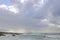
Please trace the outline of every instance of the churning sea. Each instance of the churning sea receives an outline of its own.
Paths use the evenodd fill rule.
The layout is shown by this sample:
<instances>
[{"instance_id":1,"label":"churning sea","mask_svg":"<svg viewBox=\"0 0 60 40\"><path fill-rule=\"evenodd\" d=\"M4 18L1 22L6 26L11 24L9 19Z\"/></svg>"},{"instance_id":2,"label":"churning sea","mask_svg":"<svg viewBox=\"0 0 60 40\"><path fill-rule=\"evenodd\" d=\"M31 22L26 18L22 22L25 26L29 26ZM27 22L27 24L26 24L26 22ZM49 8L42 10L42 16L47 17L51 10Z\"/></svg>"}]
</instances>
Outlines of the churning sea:
<instances>
[{"instance_id":1,"label":"churning sea","mask_svg":"<svg viewBox=\"0 0 60 40\"><path fill-rule=\"evenodd\" d=\"M12 36L12 35L0 36L0 40L60 40L60 35L52 34L53 35L49 34L48 35L46 34L22 34L24 35L20 35Z\"/></svg>"}]
</instances>

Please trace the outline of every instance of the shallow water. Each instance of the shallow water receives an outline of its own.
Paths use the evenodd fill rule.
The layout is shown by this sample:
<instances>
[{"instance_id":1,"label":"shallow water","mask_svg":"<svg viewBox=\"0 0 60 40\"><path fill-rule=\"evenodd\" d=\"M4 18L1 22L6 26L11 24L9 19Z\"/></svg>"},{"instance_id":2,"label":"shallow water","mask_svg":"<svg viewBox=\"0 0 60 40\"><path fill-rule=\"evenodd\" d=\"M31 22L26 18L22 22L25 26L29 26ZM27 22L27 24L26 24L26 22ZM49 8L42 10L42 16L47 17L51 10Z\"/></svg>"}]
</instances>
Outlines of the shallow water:
<instances>
[{"instance_id":1,"label":"shallow water","mask_svg":"<svg viewBox=\"0 0 60 40\"><path fill-rule=\"evenodd\" d=\"M0 40L60 40L60 35L51 35L39 34L33 34L35 35L31 34L33 35L29 34L25 34L27 35L18 35L14 36L10 35L2 36L1 35Z\"/></svg>"}]
</instances>

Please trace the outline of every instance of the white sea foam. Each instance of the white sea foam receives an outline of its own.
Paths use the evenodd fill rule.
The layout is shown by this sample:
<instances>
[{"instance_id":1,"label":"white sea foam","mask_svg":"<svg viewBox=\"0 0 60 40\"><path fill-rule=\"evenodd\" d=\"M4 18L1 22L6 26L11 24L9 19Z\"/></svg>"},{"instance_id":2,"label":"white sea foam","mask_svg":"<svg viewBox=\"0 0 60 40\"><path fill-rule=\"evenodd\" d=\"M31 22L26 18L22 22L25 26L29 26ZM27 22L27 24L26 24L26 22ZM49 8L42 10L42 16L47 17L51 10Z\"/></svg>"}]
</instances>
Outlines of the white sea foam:
<instances>
[{"instance_id":1,"label":"white sea foam","mask_svg":"<svg viewBox=\"0 0 60 40\"><path fill-rule=\"evenodd\" d=\"M33 35L29 35L25 34L27 35L21 35L11 36L13 35L2 36L1 35L0 40L60 40L60 35L49 35L43 34L35 35L37 34Z\"/></svg>"}]
</instances>

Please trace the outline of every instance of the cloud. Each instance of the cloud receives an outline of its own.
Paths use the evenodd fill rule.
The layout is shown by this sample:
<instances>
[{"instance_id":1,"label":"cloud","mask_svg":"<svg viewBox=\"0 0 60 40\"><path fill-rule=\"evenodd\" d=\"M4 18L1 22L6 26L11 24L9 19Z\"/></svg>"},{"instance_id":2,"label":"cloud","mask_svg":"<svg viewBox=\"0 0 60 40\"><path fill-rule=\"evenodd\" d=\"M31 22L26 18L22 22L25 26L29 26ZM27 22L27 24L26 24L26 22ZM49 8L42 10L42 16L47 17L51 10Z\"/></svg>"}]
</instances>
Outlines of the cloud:
<instances>
[{"instance_id":1,"label":"cloud","mask_svg":"<svg viewBox=\"0 0 60 40\"><path fill-rule=\"evenodd\" d=\"M14 6L10 6L9 5L8 10L16 14L16 12L17 14L19 10L15 7Z\"/></svg>"},{"instance_id":2,"label":"cloud","mask_svg":"<svg viewBox=\"0 0 60 40\"><path fill-rule=\"evenodd\" d=\"M7 6L3 4L1 6L0 4L0 8L8 9L7 8Z\"/></svg>"},{"instance_id":3,"label":"cloud","mask_svg":"<svg viewBox=\"0 0 60 40\"><path fill-rule=\"evenodd\" d=\"M24 3L28 1L29 0L19 0L21 4L22 3L23 4Z\"/></svg>"},{"instance_id":4,"label":"cloud","mask_svg":"<svg viewBox=\"0 0 60 40\"><path fill-rule=\"evenodd\" d=\"M41 9L47 2L47 0L36 0L38 1L34 3L33 6L35 10Z\"/></svg>"},{"instance_id":5,"label":"cloud","mask_svg":"<svg viewBox=\"0 0 60 40\"><path fill-rule=\"evenodd\" d=\"M57 4L55 5L54 3L56 2L54 0L53 1L51 0L48 1L48 0L28 0L26 1L26 0L23 0L21 1L21 0L9 0L12 3L11 5L7 5L3 3L3 4L0 4L0 30L3 31L5 30L5 31L10 31L10 32L13 32L13 31L15 32L15 31L17 32L60 32L59 30L60 30L60 27L59 27L60 25L59 24L60 24L60 21L59 20L60 20L59 11L56 11L60 9L57 9L57 7L59 8L58 6L60 5L57 5ZM35 10L37 8L39 9L37 11ZM58 1L56 1L59 4ZM35 6L33 7L34 4ZM51 1L53 2L51 3ZM25 3L25 2L27 2ZM22 29L20 30L20 29ZM57 6L56 5L57 5ZM41 7L40 7L41 6ZM57 16L56 15L57 15ZM17 30L17 31L16 31Z\"/></svg>"},{"instance_id":6,"label":"cloud","mask_svg":"<svg viewBox=\"0 0 60 40\"><path fill-rule=\"evenodd\" d=\"M4 4L1 4L0 7L1 8L12 12L16 14L16 12L17 14L19 10L13 5L8 6Z\"/></svg>"}]
</instances>

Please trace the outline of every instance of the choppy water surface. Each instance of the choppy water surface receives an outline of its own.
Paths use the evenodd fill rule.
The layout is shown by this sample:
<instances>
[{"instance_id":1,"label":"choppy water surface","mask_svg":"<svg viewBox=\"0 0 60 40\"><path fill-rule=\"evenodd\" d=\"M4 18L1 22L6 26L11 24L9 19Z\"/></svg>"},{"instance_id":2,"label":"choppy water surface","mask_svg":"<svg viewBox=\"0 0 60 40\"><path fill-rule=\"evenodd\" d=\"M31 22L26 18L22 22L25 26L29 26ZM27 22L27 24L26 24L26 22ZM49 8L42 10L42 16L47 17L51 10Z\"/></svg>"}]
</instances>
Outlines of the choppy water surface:
<instances>
[{"instance_id":1,"label":"choppy water surface","mask_svg":"<svg viewBox=\"0 0 60 40\"><path fill-rule=\"evenodd\" d=\"M0 40L60 40L60 35L52 35L40 34L27 34L25 35L18 35L14 36L10 35L2 36L1 35Z\"/></svg>"}]
</instances>

